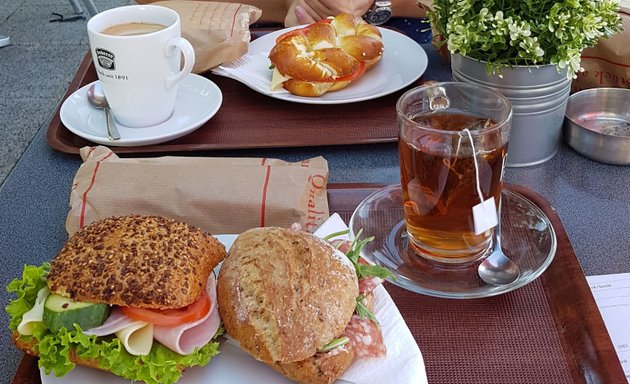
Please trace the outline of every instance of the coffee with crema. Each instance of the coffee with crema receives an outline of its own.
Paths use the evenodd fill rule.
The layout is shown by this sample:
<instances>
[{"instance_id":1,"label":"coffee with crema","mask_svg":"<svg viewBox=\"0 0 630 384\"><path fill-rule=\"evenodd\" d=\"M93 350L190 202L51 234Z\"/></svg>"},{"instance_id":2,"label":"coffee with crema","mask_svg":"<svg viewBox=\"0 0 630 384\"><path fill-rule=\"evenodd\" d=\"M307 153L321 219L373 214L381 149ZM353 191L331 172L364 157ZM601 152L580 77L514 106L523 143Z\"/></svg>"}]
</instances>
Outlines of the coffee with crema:
<instances>
[{"instance_id":1,"label":"coffee with crema","mask_svg":"<svg viewBox=\"0 0 630 384\"><path fill-rule=\"evenodd\" d=\"M158 31L166 28L166 26L164 25L152 23L133 22L127 23L115 25L109 27L102 31L103 34L117 36L130 36L146 34Z\"/></svg>"}]
</instances>

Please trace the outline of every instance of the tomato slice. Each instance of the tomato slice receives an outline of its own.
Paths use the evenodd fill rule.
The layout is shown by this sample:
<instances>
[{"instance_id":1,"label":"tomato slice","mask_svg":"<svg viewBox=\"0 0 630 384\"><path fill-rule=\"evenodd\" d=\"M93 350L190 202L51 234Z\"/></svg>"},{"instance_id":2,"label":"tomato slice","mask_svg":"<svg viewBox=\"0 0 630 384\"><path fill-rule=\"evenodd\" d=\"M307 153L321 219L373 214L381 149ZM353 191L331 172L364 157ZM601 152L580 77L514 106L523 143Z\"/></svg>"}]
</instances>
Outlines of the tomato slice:
<instances>
[{"instance_id":1,"label":"tomato slice","mask_svg":"<svg viewBox=\"0 0 630 384\"><path fill-rule=\"evenodd\" d=\"M348 75L343 76L339 77L331 77L327 79L322 80L318 80L318 81L323 82L334 82L351 81L356 79L362 76L365 72L365 62L361 61L359 61L359 65L356 71Z\"/></svg>"},{"instance_id":2,"label":"tomato slice","mask_svg":"<svg viewBox=\"0 0 630 384\"><path fill-rule=\"evenodd\" d=\"M301 35L305 35L305 29L307 28L300 28L290 31L286 32L282 34L276 38L276 43L277 43L287 38L290 38L294 36Z\"/></svg>"},{"instance_id":3,"label":"tomato slice","mask_svg":"<svg viewBox=\"0 0 630 384\"><path fill-rule=\"evenodd\" d=\"M182 308L161 310L155 309L124 307L120 307L122 312L130 318L151 323L155 325L166 326L176 326L201 319L207 314L211 306L211 301L207 293L203 292L200 298L191 304Z\"/></svg>"}]
</instances>

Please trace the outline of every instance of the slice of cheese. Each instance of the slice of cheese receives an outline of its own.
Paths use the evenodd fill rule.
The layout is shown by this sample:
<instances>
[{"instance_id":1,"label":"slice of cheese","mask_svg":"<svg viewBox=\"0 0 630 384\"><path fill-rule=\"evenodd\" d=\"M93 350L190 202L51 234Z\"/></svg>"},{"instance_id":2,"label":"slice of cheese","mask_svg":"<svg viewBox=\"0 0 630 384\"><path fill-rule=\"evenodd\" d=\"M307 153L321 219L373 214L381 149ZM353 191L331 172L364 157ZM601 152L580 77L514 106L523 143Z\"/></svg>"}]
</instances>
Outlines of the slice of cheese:
<instances>
[{"instance_id":1,"label":"slice of cheese","mask_svg":"<svg viewBox=\"0 0 630 384\"><path fill-rule=\"evenodd\" d=\"M272 91L278 90L278 89L282 88L282 83L287 80L291 79L291 77L285 76L280 73L277 69L278 68L274 68L272 72L272 77L270 87Z\"/></svg>"},{"instance_id":2,"label":"slice of cheese","mask_svg":"<svg viewBox=\"0 0 630 384\"><path fill-rule=\"evenodd\" d=\"M32 335L33 333L32 326L34 323L43 322L44 303L50 292L47 286L39 290L37 296L34 306L29 311L24 314L20 323L17 328L18 333L22 335Z\"/></svg>"},{"instance_id":3,"label":"slice of cheese","mask_svg":"<svg viewBox=\"0 0 630 384\"><path fill-rule=\"evenodd\" d=\"M115 333L116 335L121 341L128 352L133 355L147 355L151 349L153 341L153 324L141 321L137 321L130 324L123 329Z\"/></svg>"}]
</instances>

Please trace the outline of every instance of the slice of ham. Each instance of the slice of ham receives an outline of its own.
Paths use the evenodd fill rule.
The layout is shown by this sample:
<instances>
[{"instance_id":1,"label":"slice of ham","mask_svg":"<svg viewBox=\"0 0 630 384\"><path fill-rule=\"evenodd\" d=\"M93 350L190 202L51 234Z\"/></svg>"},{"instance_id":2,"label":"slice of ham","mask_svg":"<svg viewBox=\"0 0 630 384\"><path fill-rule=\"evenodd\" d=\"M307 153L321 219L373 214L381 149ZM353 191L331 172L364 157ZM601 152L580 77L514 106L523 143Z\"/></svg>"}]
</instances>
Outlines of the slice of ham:
<instances>
[{"instance_id":1,"label":"slice of ham","mask_svg":"<svg viewBox=\"0 0 630 384\"><path fill-rule=\"evenodd\" d=\"M141 321L135 320L127 316L118 308L114 308L105 322L101 325L83 332L83 333L87 335L104 336L108 335L113 334L133 325L136 323L141 323L148 324Z\"/></svg>"},{"instance_id":2,"label":"slice of ham","mask_svg":"<svg viewBox=\"0 0 630 384\"><path fill-rule=\"evenodd\" d=\"M206 290L211 300L212 306L208 314L199 320L173 327L158 326L154 326L154 339L158 341L166 347L180 354L185 355L191 354L195 348L200 348L210 342L220 326L220 318L217 305L216 280L213 273L208 278Z\"/></svg>"},{"instance_id":3,"label":"slice of ham","mask_svg":"<svg viewBox=\"0 0 630 384\"><path fill-rule=\"evenodd\" d=\"M354 314L346 328L344 333L349 339L355 355L355 359L364 359L382 357L386 356L386 349L383 336L379 325L369 319L361 319L358 315Z\"/></svg>"},{"instance_id":4,"label":"slice of ham","mask_svg":"<svg viewBox=\"0 0 630 384\"><path fill-rule=\"evenodd\" d=\"M187 355L193 352L195 348L200 348L212 340L220 325L220 318L217 305L216 283L216 279L212 273L208 279L206 289L211 301L211 307L208 313L202 318L193 322L188 323L173 327L157 326L153 326L153 338L166 347L182 355ZM138 323L146 323L135 320L125 315L118 308L114 308L107 320L102 325L83 332L88 335L104 336L113 334Z\"/></svg>"}]
</instances>

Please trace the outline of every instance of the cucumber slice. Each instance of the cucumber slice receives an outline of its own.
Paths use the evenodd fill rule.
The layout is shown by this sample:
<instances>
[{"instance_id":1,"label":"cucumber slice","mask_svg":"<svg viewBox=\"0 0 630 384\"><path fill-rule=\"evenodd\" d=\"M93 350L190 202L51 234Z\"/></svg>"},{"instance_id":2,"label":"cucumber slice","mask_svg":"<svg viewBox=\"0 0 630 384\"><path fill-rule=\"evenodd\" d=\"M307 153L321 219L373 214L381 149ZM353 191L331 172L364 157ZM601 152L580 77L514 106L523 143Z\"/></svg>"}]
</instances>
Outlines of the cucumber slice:
<instances>
[{"instance_id":1,"label":"cucumber slice","mask_svg":"<svg viewBox=\"0 0 630 384\"><path fill-rule=\"evenodd\" d=\"M44 304L43 321L51 332L55 333L64 327L69 330L73 330L75 323L79 325L81 329L86 330L103 324L110 312L110 307L106 304L99 304L83 302L78 302L66 297L51 293L47 298Z\"/></svg>"}]
</instances>

